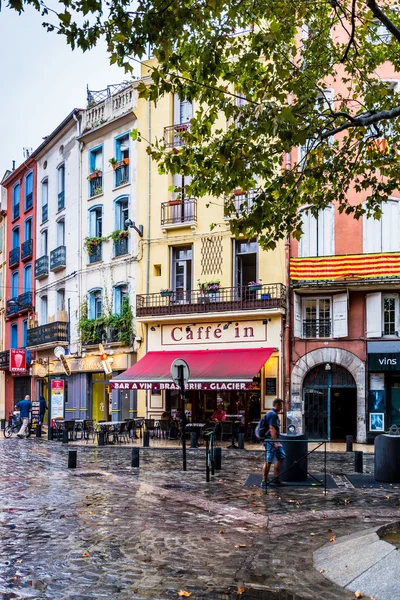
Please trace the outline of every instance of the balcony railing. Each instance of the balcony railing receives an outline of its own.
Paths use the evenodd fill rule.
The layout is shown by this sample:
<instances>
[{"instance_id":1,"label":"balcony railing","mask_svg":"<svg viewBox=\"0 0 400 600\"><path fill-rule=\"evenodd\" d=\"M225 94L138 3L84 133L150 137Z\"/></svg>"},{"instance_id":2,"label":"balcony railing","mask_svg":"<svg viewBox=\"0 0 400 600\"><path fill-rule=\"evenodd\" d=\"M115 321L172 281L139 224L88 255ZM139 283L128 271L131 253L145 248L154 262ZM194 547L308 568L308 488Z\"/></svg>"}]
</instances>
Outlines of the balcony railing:
<instances>
[{"instance_id":1,"label":"balcony railing","mask_svg":"<svg viewBox=\"0 0 400 600\"><path fill-rule=\"evenodd\" d=\"M128 237L121 237L114 245L114 251L115 257L122 256L128 254Z\"/></svg>"},{"instance_id":2,"label":"balcony railing","mask_svg":"<svg viewBox=\"0 0 400 600\"><path fill-rule=\"evenodd\" d=\"M328 338L332 336L331 319L304 319L303 322L303 338Z\"/></svg>"},{"instance_id":3,"label":"balcony railing","mask_svg":"<svg viewBox=\"0 0 400 600\"><path fill-rule=\"evenodd\" d=\"M102 259L102 245L100 242L98 245L94 246L91 247L91 252L89 255L89 264L100 262Z\"/></svg>"},{"instance_id":4,"label":"balcony railing","mask_svg":"<svg viewBox=\"0 0 400 600\"><path fill-rule=\"evenodd\" d=\"M20 260L20 250L19 246L14 248L9 252L9 267L12 267L19 264Z\"/></svg>"},{"instance_id":5,"label":"balcony railing","mask_svg":"<svg viewBox=\"0 0 400 600\"><path fill-rule=\"evenodd\" d=\"M28 310L32 308L32 292L26 292L7 301L6 306L6 316L10 316L21 313Z\"/></svg>"},{"instance_id":6,"label":"balcony railing","mask_svg":"<svg viewBox=\"0 0 400 600\"><path fill-rule=\"evenodd\" d=\"M181 134L189 131L190 127L190 122L185 122L187 123L178 124L170 126L164 127L164 140L166 147L178 147L186 144Z\"/></svg>"},{"instance_id":7,"label":"balcony railing","mask_svg":"<svg viewBox=\"0 0 400 600\"><path fill-rule=\"evenodd\" d=\"M216 291L188 290L190 291L180 290L172 292L167 296L159 294L137 295L137 316L154 316L176 314L184 314L238 311L260 309L275 309L284 308L286 304L286 287L282 284L265 284L253 289L248 286L225 288L220 288Z\"/></svg>"},{"instance_id":8,"label":"balcony railing","mask_svg":"<svg viewBox=\"0 0 400 600\"><path fill-rule=\"evenodd\" d=\"M9 365L9 358L10 354L9 350L4 351L0 352L0 369L8 369Z\"/></svg>"},{"instance_id":9,"label":"balcony railing","mask_svg":"<svg viewBox=\"0 0 400 600\"><path fill-rule=\"evenodd\" d=\"M89 193L90 197L94 197L99 195L103 193L103 178L101 174L100 176L90 179L89 184Z\"/></svg>"},{"instance_id":10,"label":"balcony railing","mask_svg":"<svg viewBox=\"0 0 400 600\"><path fill-rule=\"evenodd\" d=\"M27 347L32 347L46 345L54 345L63 344L69 342L68 329L68 323L65 322L58 321L30 329L27 330Z\"/></svg>"},{"instance_id":11,"label":"balcony railing","mask_svg":"<svg viewBox=\"0 0 400 600\"><path fill-rule=\"evenodd\" d=\"M65 192L64 190L58 193L58 211L62 210L65 206Z\"/></svg>"},{"instance_id":12,"label":"balcony railing","mask_svg":"<svg viewBox=\"0 0 400 600\"><path fill-rule=\"evenodd\" d=\"M31 193L26 194L25 201L25 210L27 210L33 206L33 192L29 192Z\"/></svg>"},{"instance_id":13,"label":"balcony railing","mask_svg":"<svg viewBox=\"0 0 400 600\"><path fill-rule=\"evenodd\" d=\"M21 244L21 258L23 261L32 258L33 252L33 241L34 240L31 239L27 240Z\"/></svg>"},{"instance_id":14,"label":"balcony railing","mask_svg":"<svg viewBox=\"0 0 400 600\"><path fill-rule=\"evenodd\" d=\"M254 201L256 197L260 194L261 190L259 189L252 189L251 191L240 193L237 189L235 193L234 206L236 215L246 214L251 211L254 205Z\"/></svg>"},{"instance_id":15,"label":"balcony railing","mask_svg":"<svg viewBox=\"0 0 400 600\"><path fill-rule=\"evenodd\" d=\"M50 252L50 271L56 271L66 267L66 246L60 246Z\"/></svg>"},{"instance_id":16,"label":"balcony railing","mask_svg":"<svg viewBox=\"0 0 400 600\"><path fill-rule=\"evenodd\" d=\"M47 204L43 206L42 207L42 223L46 222L48 219L48 206Z\"/></svg>"},{"instance_id":17,"label":"balcony railing","mask_svg":"<svg viewBox=\"0 0 400 600\"><path fill-rule=\"evenodd\" d=\"M185 224L197 222L197 200L193 198L180 200L178 204L171 204L175 201L166 202L161 204L161 226L172 225L181 226Z\"/></svg>"},{"instance_id":18,"label":"balcony railing","mask_svg":"<svg viewBox=\"0 0 400 600\"><path fill-rule=\"evenodd\" d=\"M127 165L125 164L120 166L115 169L115 187L118 187L123 185L127 183L129 183L129 164Z\"/></svg>"},{"instance_id":19,"label":"balcony railing","mask_svg":"<svg viewBox=\"0 0 400 600\"><path fill-rule=\"evenodd\" d=\"M49 270L49 257L46 255L35 260L35 278L38 279L48 276Z\"/></svg>"}]
</instances>

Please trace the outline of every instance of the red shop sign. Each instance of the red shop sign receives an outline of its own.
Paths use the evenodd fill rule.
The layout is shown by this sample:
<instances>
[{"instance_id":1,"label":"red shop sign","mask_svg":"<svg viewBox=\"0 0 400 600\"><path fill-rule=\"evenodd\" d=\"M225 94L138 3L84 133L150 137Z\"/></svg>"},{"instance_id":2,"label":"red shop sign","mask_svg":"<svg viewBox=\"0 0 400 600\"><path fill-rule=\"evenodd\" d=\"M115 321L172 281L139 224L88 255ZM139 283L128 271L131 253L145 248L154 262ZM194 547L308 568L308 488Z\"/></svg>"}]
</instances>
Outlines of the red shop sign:
<instances>
[{"instance_id":1,"label":"red shop sign","mask_svg":"<svg viewBox=\"0 0 400 600\"><path fill-rule=\"evenodd\" d=\"M25 374L26 372L26 350L22 349L10 349L10 371L12 375Z\"/></svg>"}]
</instances>

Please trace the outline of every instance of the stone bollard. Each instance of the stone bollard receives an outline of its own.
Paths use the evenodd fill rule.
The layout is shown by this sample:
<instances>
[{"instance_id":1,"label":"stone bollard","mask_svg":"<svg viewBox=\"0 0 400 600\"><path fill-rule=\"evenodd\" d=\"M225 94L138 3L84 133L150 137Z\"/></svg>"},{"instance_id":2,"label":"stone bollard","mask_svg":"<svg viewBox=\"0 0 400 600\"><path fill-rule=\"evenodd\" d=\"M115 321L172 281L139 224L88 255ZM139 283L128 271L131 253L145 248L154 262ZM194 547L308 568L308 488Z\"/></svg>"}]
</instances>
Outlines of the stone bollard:
<instances>
[{"instance_id":1,"label":"stone bollard","mask_svg":"<svg viewBox=\"0 0 400 600\"><path fill-rule=\"evenodd\" d=\"M143 447L150 447L150 436L149 431L144 431L143 438Z\"/></svg>"},{"instance_id":2,"label":"stone bollard","mask_svg":"<svg viewBox=\"0 0 400 600\"><path fill-rule=\"evenodd\" d=\"M36 426L36 437L39 437L40 438L42 434L41 428L41 424L39 422Z\"/></svg>"},{"instance_id":3,"label":"stone bollard","mask_svg":"<svg viewBox=\"0 0 400 600\"><path fill-rule=\"evenodd\" d=\"M62 442L63 444L67 444L68 442L69 433L68 430L64 429L63 428L62 435Z\"/></svg>"},{"instance_id":4,"label":"stone bollard","mask_svg":"<svg viewBox=\"0 0 400 600\"><path fill-rule=\"evenodd\" d=\"M105 444L105 432L103 431L99 431L98 436L98 445L100 446L104 446Z\"/></svg>"},{"instance_id":5,"label":"stone bollard","mask_svg":"<svg viewBox=\"0 0 400 600\"><path fill-rule=\"evenodd\" d=\"M196 432L191 432L190 437L190 448L197 448L197 436Z\"/></svg>"},{"instance_id":6,"label":"stone bollard","mask_svg":"<svg viewBox=\"0 0 400 600\"><path fill-rule=\"evenodd\" d=\"M77 450L69 450L68 455L68 468L76 468L77 466Z\"/></svg>"},{"instance_id":7,"label":"stone bollard","mask_svg":"<svg viewBox=\"0 0 400 600\"><path fill-rule=\"evenodd\" d=\"M352 452L353 450L353 436L351 435L347 435L346 438L346 452Z\"/></svg>"},{"instance_id":8,"label":"stone bollard","mask_svg":"<svg viewBox=\"0 0 400 600\"><path fill-rule=\"evenodd\" d=\"M354 466L355 472L359 473L363 473L363 452L361 451L355 451L354 454Z\"/></svg>"},{"instance_id":9,"label":"stone bollard","mask_svg":"<svg viewBox=\"0 0 400 600\"><path fill-rule=\"evenodd\" d=\"M140 466L139 461L140 461L139 448L132 448L131 461L131 467L138 467Z\"/></svg>"},{"instance_id":10,"label":"stone bollard","mask_svg":"<svg viewBox=\"0 0 400 600\"><path fill-rule=\"evenodd\" d=\"M222 449L219 447L214 447L214 464L215 470L221 470L222 458Z\"/></svg>"},{"instance_id":11,"label":"stone bollard","mask_svg":"<svg viewBox=\"0 0 400 600\"><path fill-rule=\"evenodd\" d=\"M245 444L244 433L239 433L238 438L238 448L244 450Z\"/></svg>"}]
</instances>

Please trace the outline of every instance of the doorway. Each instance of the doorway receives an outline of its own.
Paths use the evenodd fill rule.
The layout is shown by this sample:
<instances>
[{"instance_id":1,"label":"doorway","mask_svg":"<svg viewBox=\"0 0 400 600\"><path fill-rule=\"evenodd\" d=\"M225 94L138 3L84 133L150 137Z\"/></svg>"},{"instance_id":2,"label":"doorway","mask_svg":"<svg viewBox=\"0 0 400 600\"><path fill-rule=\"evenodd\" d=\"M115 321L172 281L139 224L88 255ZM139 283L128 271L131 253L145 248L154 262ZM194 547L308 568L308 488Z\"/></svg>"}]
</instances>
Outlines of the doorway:
<instances>
[{"instance_id":1,"label":"doorway","mask_svg":"<svg viewBox=\"0 0 400 600\"><path fill-rule=\"evenodd\" d=\"M97 422L100 420L111 421L110 392L109 379L105 379L104 373L92 373L91 378L91 397L92 401L91 406L91 411L92 419Z\"/></svg>"},{"instance_id":2,"label":"doorway","mask_svg":"<svg viewBox=\"0 0 400 600\"><path fill-rule=\"evenodd\" d=\"M245 286L247 287L250 282L257 280L257 240L234 240L235 256L235 276L234 278L236 286L240 287Z\"/></svg>"},{"instance_id":3,"label":"doorway","mask_svg":"<svg viewBox=\"0 0 400 600\"><path fill-rule=\"evenodd\" d=\"M31 396L31 376L21 376L19 377L14 377L13 381L14 385L13 395L14 397L14 405L25 398L26 394Z\"/></svg>"},{"instance_id":4,"label":"doorway","mask_svg":"<svg viewBox=\"0 0 400 600\"><path fill-rule=\"evenodd\" d=\"M173 264L171 288L175 293L177 301L183 302L190 301L192 286L192 246L184 246L180 247L176 247L172 249L172 258Z\"/></svg>"},{"instance_id":5,"label":"doorway","mask_svg":"<svg viewBox=\"0 0 400 600\"><path fill-rule=\"evenodd\" d=\"M309 439L327 439L333 441L345 441L347 434L356 437L357 425L357 388L353 377L346 369L338 365L323 364L314 368L306 375L303 385L303 396L305 419L305 432Z\"/></svg>"}]
</instances>

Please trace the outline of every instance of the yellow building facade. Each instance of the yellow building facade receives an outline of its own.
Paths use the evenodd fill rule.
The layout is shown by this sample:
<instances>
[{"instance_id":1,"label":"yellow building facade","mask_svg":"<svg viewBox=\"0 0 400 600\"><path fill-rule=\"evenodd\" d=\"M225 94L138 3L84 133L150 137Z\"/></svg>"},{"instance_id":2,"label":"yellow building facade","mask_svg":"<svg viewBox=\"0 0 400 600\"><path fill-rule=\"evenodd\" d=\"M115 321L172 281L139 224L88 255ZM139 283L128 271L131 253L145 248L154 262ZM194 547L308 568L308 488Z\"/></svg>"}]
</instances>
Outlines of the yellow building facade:
<instances>
[{"instance_id":1,"label":"yellow building facade","mask_svg":"<svg viewBox=\"0 0 400 600\"><path fill-rule=\"evenodd\" d=\"M244 413L247 421L257 420L271 405L274 397L283 395L283 342L286 299L285 276L285 251L283 242L273 251L263 251L255 239L234 238L231 233L229 219L224 216L224 202L222 198L186 198L178 200L170 186L184 186L183 177L159 174L157 166L146 153L147 142L140 142L138 146L138 183L137 224L143 225L142 256L138 264L136 308L136 338L139 361L149 353L169 352L168 357L177 357L184 352L196 352L197 369L206 353L221 352L221 376L213 382L193 384L186 394L186 410L191 412L192 420L199 421L209 417L222 400L228 414ZM137 111L139 133L147 141L164 139L172 152L184 143L178 134L190 126L190 119L196 107L171 94L162 98L157 105L139 99ZM156 419L165 411L178 410L178 392L158 374L160 354L154 354L146 382L138 387L138 415ZM269 349L271 357L261 366L259 355L252 365L252 352L242 356L252 380L238 383L234 377L223 379L230 360L227 351ZM253 191L237 196L238 206L251 202ZM217 224L211 232L210 223Z\"/></svg>"}]
</instances>

